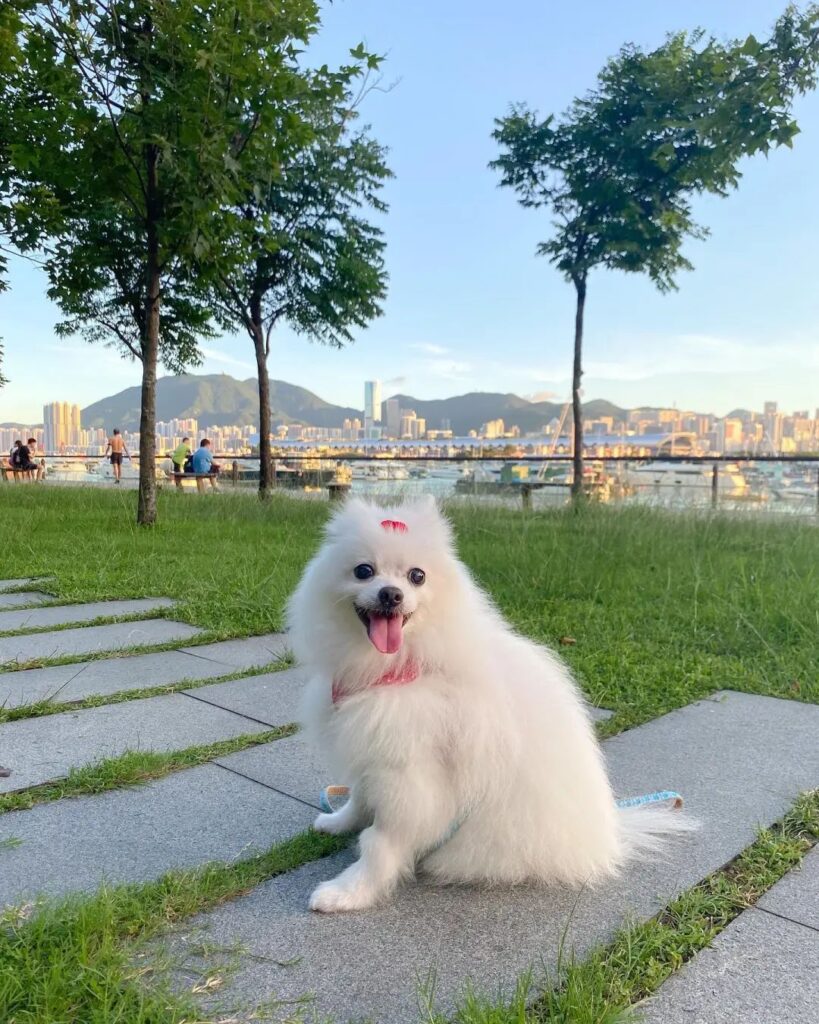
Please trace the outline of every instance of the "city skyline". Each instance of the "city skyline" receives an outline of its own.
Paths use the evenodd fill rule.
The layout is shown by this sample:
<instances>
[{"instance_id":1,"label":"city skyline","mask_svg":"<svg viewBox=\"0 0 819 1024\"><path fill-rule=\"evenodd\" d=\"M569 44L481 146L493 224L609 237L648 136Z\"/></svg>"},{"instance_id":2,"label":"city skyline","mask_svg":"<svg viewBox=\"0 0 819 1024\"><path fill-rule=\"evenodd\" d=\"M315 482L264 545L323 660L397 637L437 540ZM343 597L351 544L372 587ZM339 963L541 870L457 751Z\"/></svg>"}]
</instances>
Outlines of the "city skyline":
<instances>
[{"instance_id":1,"label":"city skyline","mask_svg":"<svg viewBox=\"0 0 819 1024\"><path fill-rule=\"evenodd\" d=\"M771 0L719 7L696 0L682 8L629 2L615 7L591 0L582 11L517 0L514 15L453 0L445 12L429 0L410 7L357 0L328 7L313 58L335 64L360 37L387 56L385 89L369 94L362 114L388 148L395 177L385 189L391 210L384 221L390 289L383 316L342 352L309 345L286 329L275 334L270 369L280 379L310 381L311 388L337 404L358 406L360 380L378 377L392 390L433 399L450 393L489 389L525 395L545 392L565 401L570 387L573 308L571 290L534 248L548 232L548 220L519 209L485 165L496 153L490 135L493 120L514 100L526 100L543 112L558 111L591 86L601 65L628 39L653 47L671 30L701 26L718 37L764 36L782 8ZM587 310L584 390L587 398L606 398L622 406L655 405L697 408L723 415L738 406L759 408L773 395L784 408L814 407L819 399L819 299L815 287L819 222L815 169L819 159L819 92L800 99L794 111L802 131L791 149L743 163L741 187L725 201L709 197L695 202L694 216L711 230L710 239L684 247L696 270L679 276L680 291L662 296L641 277L604 273L593 275ZM53 326L60 316L36 267L17 260L11 268L10 291L0 296L0 330L6 349L4 372L12 382L0 392L0 421L35 419L43 402L63 392L87 406L104 378L113 392L138 383L140 368L106 347L55 338ZM252 376L256 366L248 340L237 335L206 343L202 370ZM593 26L580 49L565 44L576 37L582 23Z\"/></svg>"},{"instance_id":2,"label":"city skyline","mask_svg":"<svg viewBox=\"0 0 819 1024\"><path fill-rule=\"evenodd\" d=\"M664 451L670 437L675 437L680 448L697 453L805 454L819 451L819 409L784 412L774 400L765 401L762 411L744 410L741 415L720 417L688 410L657 407L620 410L585 417L584 446L607 449L626 448L652 448L657 452ZM571 447L571 420L567 420L568 404L550 416L544 412L538 430L524 430L498 416L458 434L447 417L431 423L393 396L382 402L380 380L364 381L362 417L345 417L341 425L331 427L299 422L287 423L272 417L269 429L273 441L379 443L440 441L454 444L471 439L539 444L551 438L553 446ZM0 427L0 450L6 450L24 435L32 434L47 455L83 454L92 456L102 454L112 427L82 428L80 406L62 401L43 406L43 425ZM197 416L155 421L156 450L172 451L187 436L197 441L208 435L217 452L249 455L259 444L259 427L255 424L200 425ZM122 430L126 443L138 448L139 431Z\"/></svg>"}]
</instances>

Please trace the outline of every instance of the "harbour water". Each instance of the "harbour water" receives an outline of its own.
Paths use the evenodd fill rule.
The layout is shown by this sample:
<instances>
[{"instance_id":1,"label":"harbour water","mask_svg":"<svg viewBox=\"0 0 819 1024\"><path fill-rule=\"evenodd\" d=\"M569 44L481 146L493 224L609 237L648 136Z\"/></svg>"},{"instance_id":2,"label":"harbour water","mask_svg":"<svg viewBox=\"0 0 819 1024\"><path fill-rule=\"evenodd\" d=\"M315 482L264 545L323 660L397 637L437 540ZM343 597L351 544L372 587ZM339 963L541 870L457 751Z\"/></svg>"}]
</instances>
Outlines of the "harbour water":
<instances>
[{"instance_id":1,"label":"harbour water","mask_svg":"<svg viewBox=\"0 0 819 1024\"><path fill-rule=\"evenodd\" d=\"M326 496L326 485L332 481L348 484L352 494L379 497L433 495L441 499L521 506L524 491L532 508L560 506L568 501L572 467L567 461L516 458L454 461L392 457L357 461L353 458L302 458L285 457L276 460L277 485L304 496ZM715 483L712 463L700 461L670 461L661 459L624 461L588 459L585 486L594 499L606 503L654 505L675 508L717 506L722 509L817 515L819 461L726 461L718 463ZM46 481L89 486L114 486L112 467L100 458L46 457ZM216 456L223 468L223 488L253 489L258 485L259 459ZM138 461L124 461L122 487L135 487L138 479ZM158 461L159 480L170 486L168 459ZM196 489L193 477L184 481L185 489Z\"/></svg>"}]
</instances>

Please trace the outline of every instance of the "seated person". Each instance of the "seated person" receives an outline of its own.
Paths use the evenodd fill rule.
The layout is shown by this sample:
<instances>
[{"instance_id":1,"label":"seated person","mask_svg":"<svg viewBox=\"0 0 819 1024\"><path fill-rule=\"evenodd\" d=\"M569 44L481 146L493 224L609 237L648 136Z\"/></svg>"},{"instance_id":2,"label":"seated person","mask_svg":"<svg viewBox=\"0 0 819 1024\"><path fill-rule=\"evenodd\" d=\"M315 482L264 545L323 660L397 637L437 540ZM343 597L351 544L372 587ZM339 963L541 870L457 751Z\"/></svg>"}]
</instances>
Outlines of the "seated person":
<instances>
[{"instance_id":1,"label":"seated person","mask_svg":"<svg viewBox=\"0 0 819 1024\"><path fill-rule=\"evenodd\" d=\"M193 455L193 471L197 478L197 488L201 491L204 487L204 477L209 476L212 487L216 489L216 474L220 472L220 467L213 462L213 458L210 448L211 442L206 438L200 442L200 446Z\"/></svg>"},{"instance_id":2,"label":"seated person","mask_svg":"<svg viewBox=\"0 0 819 1024\"><path fill-rule=\"evenodd\" d=\"M37 443L35 438L29 438L26 445L21 445L18 451L17 457L19 461L19 470L34 480L42 480L45 474L44 461L36 462L36 447Z\"/></svg>"},{"instance_id":3,"label":"seated person","mask_svg":"<svg viewBox=\"0 0 819 1024\"><path fill-rule=\"evenodd\" d=\"M176 478L176 486L181 489L182 485L181 475L185 473L187 460L192 453L189 437L184 437L181 442L172 453L171 458L174 474Z\"/></svg>"}]
</instances>

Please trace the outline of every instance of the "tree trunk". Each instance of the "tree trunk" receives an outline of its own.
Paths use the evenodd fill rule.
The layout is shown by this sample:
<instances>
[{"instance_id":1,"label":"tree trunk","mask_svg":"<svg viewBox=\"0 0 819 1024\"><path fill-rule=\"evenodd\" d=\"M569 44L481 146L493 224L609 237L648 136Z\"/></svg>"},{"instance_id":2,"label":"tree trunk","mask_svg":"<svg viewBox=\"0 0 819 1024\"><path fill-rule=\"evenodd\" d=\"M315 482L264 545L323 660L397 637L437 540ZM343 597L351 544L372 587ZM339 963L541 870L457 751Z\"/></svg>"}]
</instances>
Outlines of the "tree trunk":
<instances>
[{"instance_id":1,"label":"tree trunk","mask_svg":"<svg viewBox=\"0 0 819 1024\"><path fill-rule=\"evenodd\" d=\"M155 429L156 417L156 389L160 320L160 291L161 281L157 224L157 154L155 146L147 146L146 151L147 217L147 242L145 332L142 342L142 375L139 453L140 457L137 523L143 526L154 525L157 516L156 497Z\"/></svg>"},{"instance_id":2,"label":"tree trunk","mask_svg":"<svg viewBox=\"0 0 819 1024\"><path fill-rule=\"evenodd\" d=\"M584 461L583 456L583 417L581 395L583 326L586 291L586 277L574 278L577 298L575 326L572 395L573 417L573 475L571 494L573 503L578 503L584 497L583 482Z\"/></svg>"},{"instance_id":3,"label":"tree trunk","mask_svg":"<svg viewBox=\"0 0 819 1024\"><path fill-rule=\"evenodd\" d=\"M274 484L271 454L270 431L271 410L270 401L270 389L267 365L267 352L261 314L261 302L255 295L250 302L251 325L251 334L256 355L259 401L260 466L259 495L263 499L269 497Z\"/></svg>"}]
</instances>

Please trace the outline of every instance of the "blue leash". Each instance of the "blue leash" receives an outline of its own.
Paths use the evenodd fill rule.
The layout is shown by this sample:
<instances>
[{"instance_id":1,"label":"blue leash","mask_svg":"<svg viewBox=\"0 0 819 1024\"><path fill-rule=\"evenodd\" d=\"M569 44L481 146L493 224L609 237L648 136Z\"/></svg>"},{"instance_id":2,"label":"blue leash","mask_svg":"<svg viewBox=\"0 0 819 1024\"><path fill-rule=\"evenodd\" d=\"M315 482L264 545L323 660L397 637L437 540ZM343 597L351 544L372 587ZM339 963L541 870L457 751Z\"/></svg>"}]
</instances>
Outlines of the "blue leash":
<instances>
[{"instance_id":1,"label":"blue leash","mask_svg":"<svg viewBox=\"0 0 819 1024\"><path fill-rule=\"evenodd\" d=\"M651 793L622 799L616 801L616 806L622 809L650 805L650 804L671 802L674 809L680 809L683 805L683 798L679 793L672 791L656 791ZM349 787L338 785L331 785L321 791L319 802L322 811L329 814L333 813L338 810L339 806L334 806L332 801L334 797L346 797L349 793Z\"/></svg>"},{"instance_id":2,"label":"blue leash","mask_svg":"<svg viewBox=\"0 0 819 1024\"><path fill-rule=\"evenodd\" d=\"M619 808L629 808L650 805L650 804L671 802L675 809L680 809L683 805L683 799L681 795L673 791L657 791L648 794L616 800L616 806Z\"/></svg>"}]
</instances>

